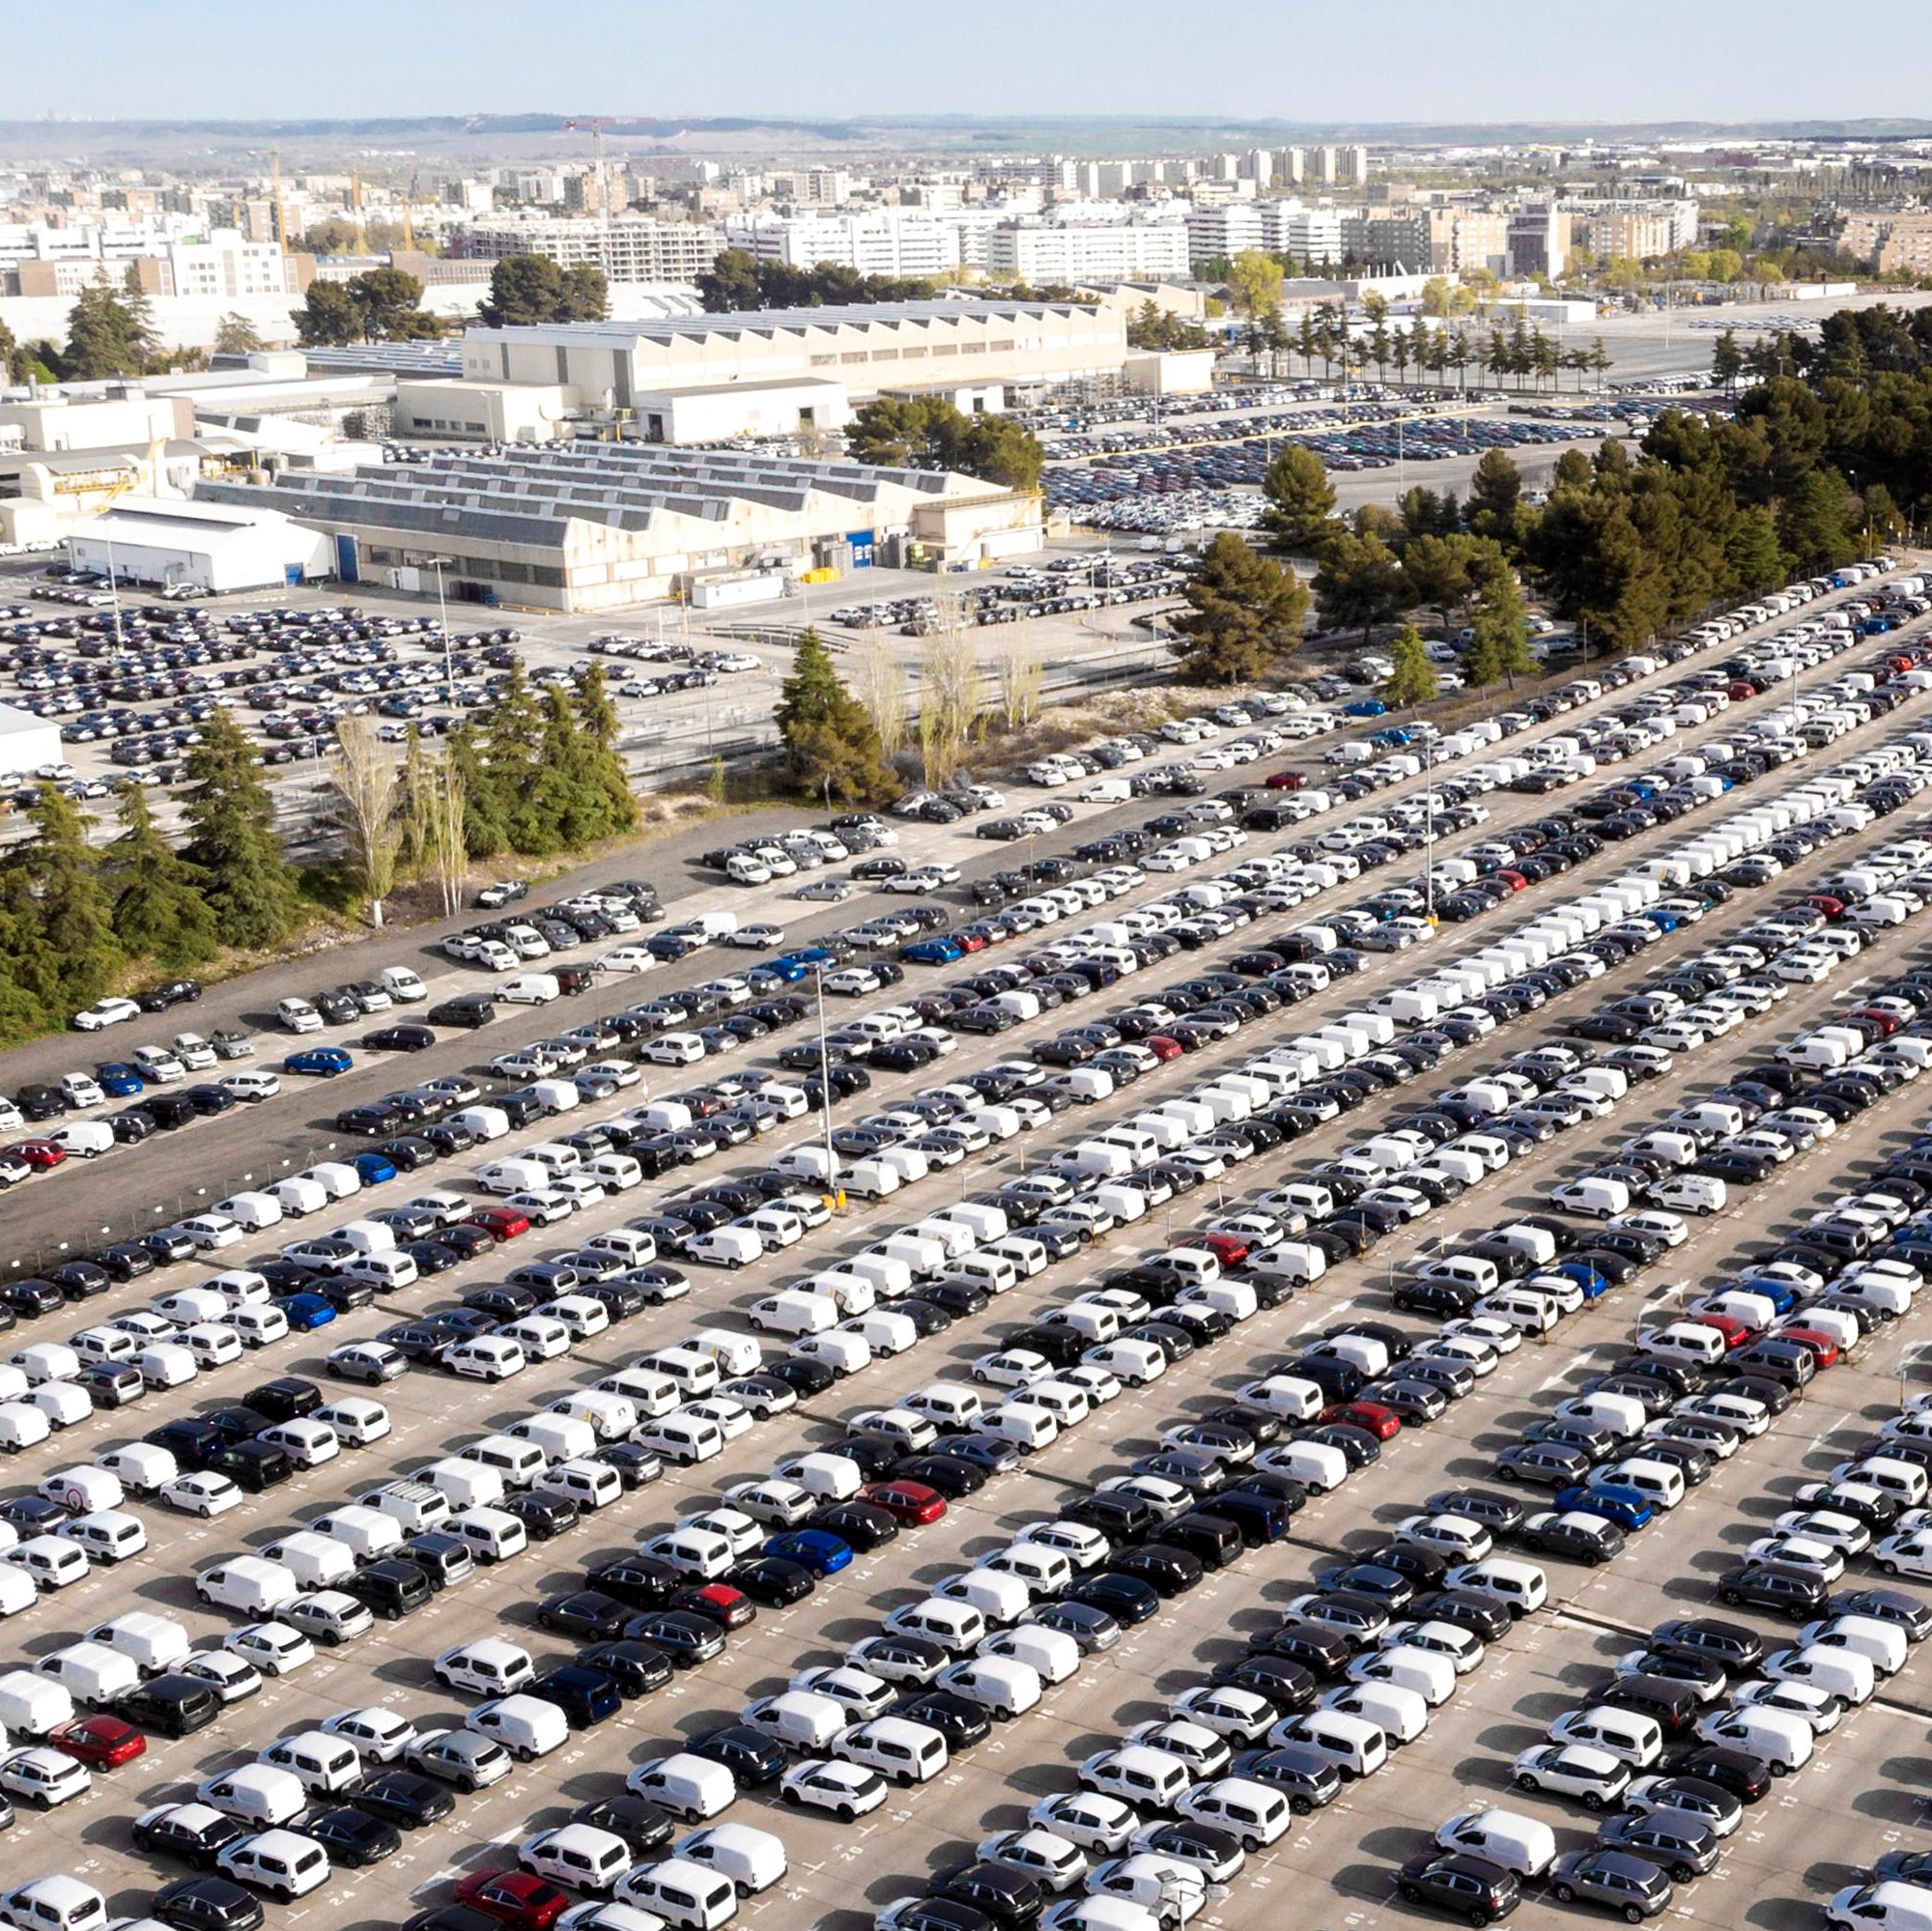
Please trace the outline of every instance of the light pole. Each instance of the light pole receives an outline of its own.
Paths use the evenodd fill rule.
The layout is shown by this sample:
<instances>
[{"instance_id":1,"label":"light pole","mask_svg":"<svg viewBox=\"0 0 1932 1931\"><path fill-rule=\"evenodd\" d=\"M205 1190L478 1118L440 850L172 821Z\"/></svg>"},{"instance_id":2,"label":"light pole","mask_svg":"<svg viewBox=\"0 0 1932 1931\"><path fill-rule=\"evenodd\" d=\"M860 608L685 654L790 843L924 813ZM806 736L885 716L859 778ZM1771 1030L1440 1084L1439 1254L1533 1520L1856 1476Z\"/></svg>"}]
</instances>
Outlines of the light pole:
<instances>
[{"instance_id":1,"label":"light pole","mask_svg":"<svg viewBox=\"0 0 1932 1931\"><path fill-rule=\"evenodd\" d=\"M424 564L435 570L440 612L439 618L445 676L444 701L453 706L455 702L450 632L447 619L444 575L445 566L454 560L440 554L424 559Z\"/></svg>"},{"instance_id":2,"label":"light pole","mask_svg":"<svg viewBox=\"0 0 1932 1931\"><path fill-rule=\"evenodd\" d=\"M833 1096L829 1075L829 1055L824 1000L825 961L815 961L812 968L816 1006L816 1017L821 1085L821 1107L827 1193L835 1207L842 1202L843 1194L837 1181L838 1168L833 1143L832 1103Z\"/></svg>"}]
</instances>

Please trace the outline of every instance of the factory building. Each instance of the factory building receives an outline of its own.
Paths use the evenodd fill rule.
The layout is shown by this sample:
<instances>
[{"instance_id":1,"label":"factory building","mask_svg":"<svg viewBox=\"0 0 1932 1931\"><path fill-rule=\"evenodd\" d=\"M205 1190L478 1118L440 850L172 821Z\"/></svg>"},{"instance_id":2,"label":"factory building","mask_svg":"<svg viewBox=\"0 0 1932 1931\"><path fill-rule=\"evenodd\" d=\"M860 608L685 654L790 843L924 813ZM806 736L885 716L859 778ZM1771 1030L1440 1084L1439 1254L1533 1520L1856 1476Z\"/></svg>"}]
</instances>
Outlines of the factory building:
<instances>
[{"instance_id":1,"label":"factory building","mask_svg":"<svg viewBox=\"0 0 1932 1931\"><path fill-rule=\"evenodd\" d=\"M814 567L854 568L872 561L968 568L1039 550L1043 536L1039 497L958 474L777 458L742 451L683 451L636 443L576 441L493 453L447 450L420 462L367 467L347 474L284 471L263 483L217 480L199 487L202 502L283 513L328 540L340 578L415 590L432 587L438 563L450 597L569 611L615 611L672 597L709 604L728 585L753 580L766 596L781 595L788 581Z\"/></svg>"}]
</instances>

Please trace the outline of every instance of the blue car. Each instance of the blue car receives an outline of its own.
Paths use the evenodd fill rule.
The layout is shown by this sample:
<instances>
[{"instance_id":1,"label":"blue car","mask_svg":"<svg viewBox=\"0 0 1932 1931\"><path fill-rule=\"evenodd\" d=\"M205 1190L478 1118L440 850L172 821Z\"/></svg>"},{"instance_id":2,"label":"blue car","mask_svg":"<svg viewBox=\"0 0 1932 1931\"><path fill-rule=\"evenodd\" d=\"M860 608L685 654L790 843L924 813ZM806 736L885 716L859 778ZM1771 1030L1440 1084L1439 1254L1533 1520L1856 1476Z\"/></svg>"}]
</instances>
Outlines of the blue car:
<instances>
[{"instance_id":1,"label":"blue car","mask_svg":"<svg viewBox=\"0 0 1932 1931\"><path fill-rule=\"evenodd\" d=\"M96 1070L96 1080L106 1096L115 1097L136 1095L144 1091L144 1081L131 1065L125 1063L112 1062L99 1064Z\"/></svg>"},{"instance_id":2,"label":"blue car","mask_svg":"<svg viewBox=\"0 0 1932 1931\"><path fill-rule=\"evenodd\" d=\"M334 1077L351 1070L354 1063L348 1051L338 1047L318 1047L290 1055L283 1061L281 1069L285 1074L320 1077Z\"/></svg>"},{"instance_id":3,"label":"blue car","mask_svg":"<svg viewBox=\"0 0 1932 1931\"><path fill-rule=\"evenodd\" d=\"M826 1530L803 1529L773 1536L762 1546L761 1555L792 1563L822 1578L848 1566L853 1561L853 1550L842 1539Z\"/></svg>"},{"instance_id":4,"label":"blue car","mask_svg":"<svg viewBox=\"0 0 1932 1931\"><path fill-rule=\"evenodd\" d=\"M277 1302L287 1319L292 1330L302 1332L313 1331L336 1320L336 1308L321 1295L305 1292L293 1294Z\"/></svg>"},{"instance_id":5,"label":"blue car","mask_svg":"<svg viewBox=\"0 0 1932 1931\"><path fill-rule=\"evenodd\" d=\"M1653 906L1643 911L1640 916L1650 921L1662 932L1667 933L1674 931L1679 926L1680 921L1676 913Z\"/></svg>"},{"instance_id":6,"label":"blue car","mask_svg":"<svg viewBox=\"0 0 1932 1931\"><path fill-rule=\"evenodd\" d=\"M746 977L755 992L774 991L797 982L807 977L808 968L795 960L781 958L765 962L750 970Z\"/></svg>"},{"instance_id":7,"label":"blue car","mask_svg":"<svg viewBox=\"0 0 1932 1931\"><path fill-rule=\"evenodd\" d=\"M397 1168L387 1156L375 1152L362 1152L354 1157L353 1164L364 1186L378 1185L396 1178Z\"/></svg>"},{"instance_id":8,"label":"blue car","mask_svg":"<svg viewBox=\"0 0 1932 1931\"><path fill-rule=\"evenodd\" d=\"M1739 1291L1760 1296L1772 1302L1776 1313L1780 1315L1792 1312L1797 1305L1797 1292L1789 1282L1778 1278L1747 1273L1735 1284Z\"/></svg>"},{"instance_id":9,"label":"blue car","mask_svg":"<svg viewBox=\"0 0 1932 1931\"><path fill-rule=\"evenodd\" d=\"M907 962L923 964L947 965L956 962L965 955L964 949L954 941L942 936L919 941L905 947L899 955Z\"/></svg>"},{"instance_id":10,"label":"blue car","mask_svg":"<svg viewBox=\"0 0 1932 1931\"><path fill-rule=\"evenodd\" d=\"M1372 698L1357 700L1342 707L1343 715L1360 718L1379 717L1387 714L1387 706L1381 700Z\"/></svg>"},{"instance_id":11,"label":"blue car","mask_svg":"<svg viewBox=\"0 0 1932 1931\"><path fill-rule=\"evenodd\" d=\"M779 956L773 963L781 967L791 965L807 970L819 965L836 966L838 962L835 954L821 947L808 947L789 951Z\"/></svg>"},{"instance_id":12,"label":"blue car","mask_svg":"<svg viewBox=\"0 0 1932 1931\"><path fill-rule=\"evenodd\" d=\"M1652 1519L1653 1510L1641 1491L1614 1483L1605 1482L1598 1484L1578 1484L1559 1490L1554 1497L1557 1508L1598 1515L1629 1532L1641 1529Z\"/></svg>"},{"instance_id":13,"label":"blue car","mask_svg":"<svg viewBox=\"0 0 1932 1931\"><path fill-rule=\"evenodd\" d=\"M1587 1300L1594 1300L1606 1292L1610 1284L1605 1276L1587 1263L1575 1260L1559 1261L1551 1270L1571 1280L1580 1287Z\"/></svg>"}]
</instances>

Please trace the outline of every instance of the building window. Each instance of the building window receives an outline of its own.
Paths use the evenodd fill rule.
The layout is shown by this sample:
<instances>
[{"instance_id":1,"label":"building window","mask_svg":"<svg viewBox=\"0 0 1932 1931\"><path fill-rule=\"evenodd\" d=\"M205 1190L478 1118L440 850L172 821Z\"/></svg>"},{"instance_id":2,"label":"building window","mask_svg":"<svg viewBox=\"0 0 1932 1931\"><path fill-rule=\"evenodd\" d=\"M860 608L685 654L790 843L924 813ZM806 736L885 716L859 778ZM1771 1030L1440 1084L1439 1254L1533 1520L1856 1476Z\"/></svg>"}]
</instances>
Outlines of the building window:
<instances>
[{"instance_id":1,"label":"building window","mask_svg":"<svg viewBox=\"0 0 1932 1931\"><path fill-rule=\"evenodd\" d=\"M885 349L870 351L870 360L874 362L886 361L899 358L900 352L896 349Z\"/></svg>"},{"instance_id":2,"label":"building window","mask_svg":"<svg viewBox=\"0 0 1932 1931\"><path fill-rule=\"evenodd\" d=\"M930 353L934 356L955 355L960 353L960 344L933 344Z\"/></svg>"},{"instance_id":3,"label":"building window","mask_svg":"<svg viewBox=\"0 0 1932 1931\"><path fill-rule=\"evenodd\" d=\"M813 367L823 367L836 366L839 359L837 355L827 354L814 354L809 357L809 366Z\"/></svg>"},{"instance_id":4,"label":"building window","mask_svg":"<svg viewBox=\"0 0 1932 1931\"><path fill-rule=\"evenodd\" d=\"M842 353L839 357L840 363L845 365L862 364L866 363L869 358L866 351Z\"/></svg>"}]
</instances>

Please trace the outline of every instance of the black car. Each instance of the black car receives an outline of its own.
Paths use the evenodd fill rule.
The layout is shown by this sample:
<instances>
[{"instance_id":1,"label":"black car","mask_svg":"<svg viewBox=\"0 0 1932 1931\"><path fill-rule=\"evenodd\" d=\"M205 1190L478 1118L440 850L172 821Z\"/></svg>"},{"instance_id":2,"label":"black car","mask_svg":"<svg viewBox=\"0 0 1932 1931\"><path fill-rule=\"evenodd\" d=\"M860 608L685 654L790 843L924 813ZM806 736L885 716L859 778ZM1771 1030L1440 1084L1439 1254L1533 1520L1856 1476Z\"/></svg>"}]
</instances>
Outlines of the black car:
<instances>
[{"instance_id":1,"label":"black car","mask_svg":"<svg viewBox=\"0 0 1932 1931\"><path fill-rule=\"evenodd\" d=\"M255 1931L266 1921L263 1907L251 1892L223 1876L212 1875L176 1880L157 1890L150 1901L149 1914L180 1931Z\"/></svg>"},{"instance_id":2,"label":"black car","mask_svg":"<svg viewBox=\"0 0 1932 1931\"><path fill-rule=\"evenodd\" d=\"M1815 1576L1771 1562L1748 1561L1724 1572L1716 1584L1716 1594L1727 1607L1749 1606L1801 1622L1823 1615L1828 1589Z\"/></svg>"},{"instance_id":3,"label":"black car","mask_svg":"<svg viewBox=\"0 0 1932 1931\"><path fill-rule=\"evenodd\" d=\"M576 1526L581 1518L580 1506L569 1497L527 1490L504 1499L498 1506L522 1521L530 1539L538 1542L551 1540Z\"/></svg>"},{"instance_id":4,"label":"black car","mask_svg":"<svg viewBox=\"0 0 1932 1931\"><path fill-rule=\"evenodd\" d=\"M180 1812L188 1806L172 1803L135 1820L131 1830L135 1847L148 1854L166 1857L199 1871L214 1870L220 1850L249 1834L244 1826L224 1815L212 1818L198 1825L181 1819Z\"/></svg>"},{"instance_id":5,"label":"black car","mask_svg":"<svg viewBox=\"0 0 1932 1931\"><path fill-rule=\"evenodd\" d=\"M627 1604L595 1589L584 1589L545 1598L539 1604L535 1616L541 1628L581 1639L609 1640L622 1634L632 1613Z\"/></svg>"},{"instance_id":6,"label":"black car","mask_svg":"<svg viewBox=\"0 0 1932 1931\"><path fill-rule=\"evenodd\" d=\"M1763 1660L1766 1645L1756 1632L1746 1626L1716 1618L1671 1618L1658 1625L1651 1633L1651 1648L1663 1652L1683 1652L1714 1662L1733 1676L1747 1676Z\"/></svg>"},{"instance_id":7,"label":"black car","mask_svg":"<svg viewBox=\"0 0 1932 1931\"><path fill-rule=\"evenodd\" d=\"M572 1813L569 1822L608 1832L621 1838L642 1862L667 1848L681 1827L669 1813L645 1799L624 1793L584 1803Z\"/></svg>"},{"instance_id":8,"label":"black car","mask_svg":"<svg viewBox=\"0 0 1932 1931\"><path fill-rule=\"evenodd\" d=\"M1673 1776L1689 1776L1714 1785L1746 1803L1755 1803L1771 1790L1775 1776L1768 1764L1750 1753L1720 1746L1703 1746L1673 1758L1666 1758L1663 1767Z\"/></svg>"},{"instance_id":9,"label":"black car","mask_svg":"<svg viewBox=\"0 0 1932 1931\"><path fill-rule=\"evenodd\" d=\"M668 1609L647 1611L627 1620L620 1633L626 1638L645 1641L657 1647L679 1669L690 1667L722 1654L725 1646L724 1633L716 1621L688 1610Z\"/></svg>"},{"instance_id":10,"label":"black car","mask_svg":"<svg viewBox=\"0 0 1932 1931\"><path fill-rule=\"evenodd\" d=\"M747 1725L727 1724L704 1733L683 1744L684 1750L721 1764L730 1772L738 1785L757 1787L775 1781L785 1768L785 1751L778 1743Z\"/></svg>"},{"instance_id":11,"label":"black car","mask_svg":"<svg viewBox=\"0 0 1932 1931\"><path fill-rule=\"evenodd\" d=\"M675 1672L664 1651L647 1642L619 1638L589 1645L577 1653L575 1663L607 1676L623 1697L633 1698L650 1694L669 1684Z\"/></svg>"},{"instance_id":12,"label":"black car","mask_svg":"<svg viewBox=\"0 0 1932 1931\"><path fill-rule=\"evenodd\" d=\"M1406 1860L1397 1872L1397 1888L1405 1902L1457 1916L1477 1926L1492 1923L1511 1913L1520 1900L1520 1883L1511 1870L1472 1855L1433 1850Z\"/></svg>"},{"instance_id":13,"label":"black car","mask_svg":"<svg viewBox=\"0 0 1932 1931\"><path fill-rule=\"evenodd\" d=\"M1123 1626L1133 1627L1151 1620L1159 1613L1161 1597L1148 1580L1109 1568L1077 1576L1059 1598L1061 1603L1084 1604L1102 1611Z\"/></svg>"},{"instance_id":14,"label":"black car","mask_svg":"<svg viewBox=\"0 0 1932 1931\"><path fill-rule=\"evenodd\" d=\"M1527 1516L1517 1531L1517 1540L1528 1549L1595 1565L1608 1560L1624 1548L1625 1535L1612 1521L1581 1512L1547 1512Z\"/></svg>"},{"instance_id":15,"label":"black car","mask_svg":"<svg viewBox=\"0 0 1932 1931\"><path fill-rule=\"evenodd\" d=\"M945 1738L950 1753L956 1753L986 1740L992 1733L992 1721L987 1712L979 1705L953 1693L939 1690L927 1690L903 1698L893 1713L935 1729Z\"/></svg>"},{"instance_id":16,"label":"black car","mask_svg":"<svg viewBox=\"0 0 1932 1931\"><path fill-rule=\"evenodd\" d=\"M971 1907L992 1924L1006 1931L1023 1931L1039 1919L1045 1901L1041 1887L1033 1879L1000 1864L980 1861L941 1870L927 1881L929 1896Z\"/></svg>"},{"instance_id":17,"label":"black car","mask_svg":"<svg viewBox=\"0 0 1932 1931\"><path fill-rule=\"evenodd\" d=\"M395 1825L366 1809L352 1805L312 1813L302 1823L302 1832L323 1845L332 1864L360 1868L381 1861L400 1850L403 1839Z\"/></svg>"}]
</instances>

